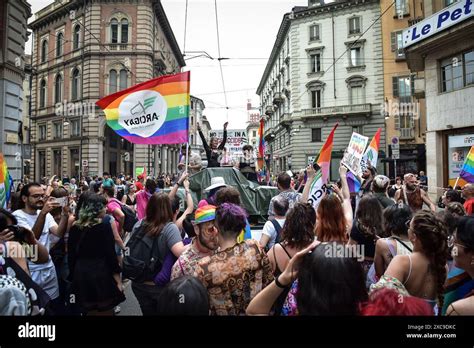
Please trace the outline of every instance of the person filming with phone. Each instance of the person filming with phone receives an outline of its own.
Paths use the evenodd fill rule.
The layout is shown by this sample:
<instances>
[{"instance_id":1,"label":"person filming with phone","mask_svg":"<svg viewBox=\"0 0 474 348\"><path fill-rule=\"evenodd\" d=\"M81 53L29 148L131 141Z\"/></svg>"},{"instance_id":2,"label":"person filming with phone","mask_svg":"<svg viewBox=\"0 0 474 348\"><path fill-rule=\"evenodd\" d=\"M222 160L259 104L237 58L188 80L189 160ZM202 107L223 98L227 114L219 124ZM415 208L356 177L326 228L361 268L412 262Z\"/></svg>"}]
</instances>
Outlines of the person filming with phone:
<instances>
[{"instance_id":1,"label":"person filming with phone","mask_svg":"<svg viewBox=\"0 0 474 348\"><path fill-rule=\"evenodd\" d=\"M68 216L66 205L64 206L59 225L55 221L50 213L53 209L61 206L54 197L45 196L45 191L40 184L34 183L30 183L22 188L20 195L21 200L24 206L23 209L16 210L13 214L18 221L18 225L32 230L36 239L49 251L54 244L62 237L67 228ZM51 297L51 309L54 314L64 314L64 305L59 296L58 280L55 268L50 256L48 262L41 264L36 264L29 261L29 266L31 273L31 278Z\"/></svg>"}]
</instances>

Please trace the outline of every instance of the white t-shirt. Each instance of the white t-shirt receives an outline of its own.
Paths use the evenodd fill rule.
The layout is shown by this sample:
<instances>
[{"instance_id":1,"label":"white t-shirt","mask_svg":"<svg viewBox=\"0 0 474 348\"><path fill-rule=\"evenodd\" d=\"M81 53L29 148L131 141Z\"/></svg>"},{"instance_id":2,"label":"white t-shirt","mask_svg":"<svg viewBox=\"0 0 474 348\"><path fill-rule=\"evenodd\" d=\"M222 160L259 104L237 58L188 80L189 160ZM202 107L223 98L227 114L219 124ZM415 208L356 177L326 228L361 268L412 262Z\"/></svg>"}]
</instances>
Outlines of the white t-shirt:
<instances>
[{"instance_id":1,"label":"white t-shirt","mask_svg":"<svg viewBox=\"0 0 474 348\"><path fill-rule=\"evenodd\" d=\"M270 237L269 241L267 245L269 249L274 246L276 240L277 234L277 232L272 222L271 221L267 221L264 226L262 232L262 234L264 234ZM275 219L281 227L283 227L285 220L285 218L281 219Z\"/></svg>"},{"instance_id":2,"label":"white t-shirt","mask_svg":"<svg viewBox=\"0 0 474 348\"><path fill-rule=\"evenodd\" d=\"M28 261L28 265L30 270L32 280L42 287L52 299L59 297L59 292L57 276L54 264L50 256L49 259L46 263L38 264ZM38 241L49 251L52 243L56 242L59 238L50 233L50 229L57 225L52 215L49 212L46 216L43 230ZM32 230L33 227L39 215L39 209L34 216L26 213L21 209L13 212L13 215L18 219L18 225Z\"/></svg>"}]
</instances>

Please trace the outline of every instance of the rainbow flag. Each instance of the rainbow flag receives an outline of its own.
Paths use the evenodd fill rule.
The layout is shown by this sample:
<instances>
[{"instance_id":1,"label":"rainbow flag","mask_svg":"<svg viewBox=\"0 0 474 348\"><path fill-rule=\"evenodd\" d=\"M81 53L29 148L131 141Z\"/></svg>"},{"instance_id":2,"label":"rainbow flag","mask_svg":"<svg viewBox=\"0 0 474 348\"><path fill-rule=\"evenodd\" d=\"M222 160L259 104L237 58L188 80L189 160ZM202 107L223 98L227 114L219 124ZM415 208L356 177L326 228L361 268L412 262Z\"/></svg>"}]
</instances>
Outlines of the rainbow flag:
<instances>
[{"instance_id":1,"label":"rainbow flag","mask_svg":"<svg viewBox=\"0 0 474 348\"><path fill-rule=\"evenodd\" d=\"M175 144L188 142L189 115L190 103L190 72L178 73L180 74L162 76L142 83L103 98L95 104L104 110L108 126L112 128L118 135L135 144Z\"/></svg>"},{"instance_id":2,"label":"rainbow flag","mask_svg":"<svg viewBox=\"0 0 474 348\"><path fill-rule=\"evenodd\" d=\"M324 196L325 191L324 188L328 181L333 143L334 135L335 131L338 126L338 123L336 123L321 150L318 158L317 163L322 169L318 170L313 180L310 184L310 190L309 194L308 201L313 207L317 208L321 200Z\"/></svg>"},{"instance_id":3,"label":"rainbow flag","mask_svg":"<svg viewBox=\"0 0 474 348\"><path fill-rule=\"evenodd\" d=\"M382 128L379 128L371 141L364 154L361 161L361 170L362 172L366 170L370 160L370 163L372 167L376 168L378 159L378 154L380 145L381 129Z\"/></svg>"},{"instance_id":4,"label":"rainbow flag","mask_svg":"<svg viewBox=\"0 0 474 348\"><path fill-rule=\"evenodd\" d=\"M360 181L357 178L351 171L348 171L346 176L349 188L349 190L351 193L355 193L359 192L361 185Z\"/></svg>"},{"instance_id":5,"label":"rainbow flag","mask_svg":"<svg viewBox=\"0 0 474 348\"><path fill-rule=\"evenodd\" d=\"M324 183L328 183L327 182L329 178L331 158L333 143L334 135L335 131L338 126L338 123L336 123L329 135L319 154L318 158L317 163L321 168L322 172L322 179Z\"/></svg>"},{"instance_id":6,"label":"rainbow flag","mask_svg":"<svg viewBox=\"0 0 474 348\"><path fill-rule=\"evenodd\" d=\"M258 152L258 159L257 164L258 162L258 167L261 171L264 167L265 146L264 137L264 121L263 116L260 120L260 123L258 133L258 145L259 143Z\"/></svg>"},{"instance_id":7,"label":"rainbow flag","mask_svg":"<svg viewBox=\"0 0 474 348\"><path fill-rule=\"evenodd\" d=\"M9 173L8 169L7 164L2 153L0 153L0 207L6 209L10 198L11 193L11 189L13 185L13 181Z\"/></svg>"},{"instance_id":8,"label":"rainbow flag","mask_svg":"<svg viewBox=\"0 0 474 348\"><path fill-rule=\"evenodd\" d=\"M468 154L461 170L459 174L460 177L469 183L474 183L474 145L472 145L470 150Z\"/></svg>"}]
</instances>

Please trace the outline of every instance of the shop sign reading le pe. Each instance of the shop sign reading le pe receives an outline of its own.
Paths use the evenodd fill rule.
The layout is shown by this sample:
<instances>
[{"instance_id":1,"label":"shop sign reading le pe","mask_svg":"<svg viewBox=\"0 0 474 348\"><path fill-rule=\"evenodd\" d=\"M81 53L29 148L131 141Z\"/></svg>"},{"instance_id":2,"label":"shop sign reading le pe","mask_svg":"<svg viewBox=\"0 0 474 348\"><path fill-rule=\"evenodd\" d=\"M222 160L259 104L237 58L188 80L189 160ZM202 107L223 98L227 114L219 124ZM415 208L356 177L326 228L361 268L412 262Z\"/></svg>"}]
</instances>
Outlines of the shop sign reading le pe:
<instances>
[{"instance_id":1,"label":"shop sign reading le pe","mask_svg":"<svg viewBox=\"0 0 474 348\"><path fill-rule=\"evenodd\" d=\"M453 3L451 6L447 7L440 11L408 28L403 31L403 47L405 48L419 41L431 36L452 26L473 16L474 12L472 8L473 3L472 0L462 0Z\"/></svg>"}]
</instances>

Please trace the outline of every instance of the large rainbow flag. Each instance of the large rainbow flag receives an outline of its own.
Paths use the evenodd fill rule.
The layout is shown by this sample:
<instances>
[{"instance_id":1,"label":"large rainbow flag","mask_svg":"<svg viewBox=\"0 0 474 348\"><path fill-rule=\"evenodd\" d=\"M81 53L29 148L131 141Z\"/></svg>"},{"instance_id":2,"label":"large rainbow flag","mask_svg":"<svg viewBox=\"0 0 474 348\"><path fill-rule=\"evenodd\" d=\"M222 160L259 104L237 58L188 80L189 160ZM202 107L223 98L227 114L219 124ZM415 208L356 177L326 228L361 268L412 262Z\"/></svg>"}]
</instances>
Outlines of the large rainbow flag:
<instances>
[{"instance_id":1,"label":"large rainbow flag","mask_svg":"<svg viewBox=\"0 0 474 348\"><path fill-rule=\"evenodd\" d=\"M139 84L105 97L95 103L105 111L107 123L117 134L135 144L175 144L188 142L188 134L190 99L190 72L178 73L180 74L162 76Z\"/></svg>"},{"instance_id":2,"label":"large rainbow flag","mask_svg":"<svg viewBox=\"0 0 474 348\"><path fill-rule=\"evenodd\" d=\"M0 153L0 207L7 208L7 205L10 198L11 190L13 185L13 181L9 173L8 168L6 162L2 153Z\"/></svg>"},{"instance_id":3,"label":"large rainbow flag","mask_svg":"<svg viewBox=\"0 0 474 348\"><path fill-rule=\"evenodd\" d=\"M474 183L474 145L472 145L470 150L463 165L459 174L460 177L469 183Z\"/></svg>"}]
</instances>

